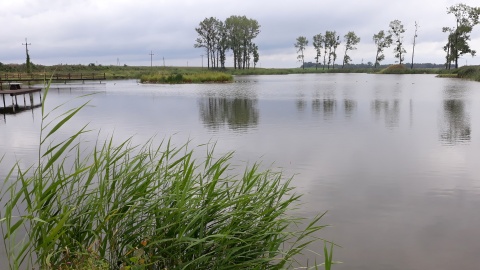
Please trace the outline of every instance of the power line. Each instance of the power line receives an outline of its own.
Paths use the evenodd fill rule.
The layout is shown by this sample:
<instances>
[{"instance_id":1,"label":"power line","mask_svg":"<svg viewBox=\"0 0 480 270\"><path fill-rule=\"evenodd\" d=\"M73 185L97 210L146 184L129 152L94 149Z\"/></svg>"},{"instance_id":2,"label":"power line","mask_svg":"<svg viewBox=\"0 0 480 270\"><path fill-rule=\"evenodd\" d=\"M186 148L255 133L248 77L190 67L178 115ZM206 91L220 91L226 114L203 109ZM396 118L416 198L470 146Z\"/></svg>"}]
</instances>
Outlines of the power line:
<instances>
[{"instance_id":1,"label":"power line","mask_svg":"<svg viewBox=\"0 0 480 270\"><path fill-rule=\"evenodd\" d=\"M26 53L28 56L28 45L31 45L31 43L27 43L27 38L25 38L25 44L23 42L22 45L25 45L26 48Z\"/></svg>"},{"instance_id":2,"label":"power line","mask_svg":"<svg viewBox=\"0 0 480 270\"><path fill-rule=\"evenodd\" d=\"M149 55L151 56L151 67L153 67L153 55L154 55L152 51L151 51Z\"/></svg>"}]
</instances>

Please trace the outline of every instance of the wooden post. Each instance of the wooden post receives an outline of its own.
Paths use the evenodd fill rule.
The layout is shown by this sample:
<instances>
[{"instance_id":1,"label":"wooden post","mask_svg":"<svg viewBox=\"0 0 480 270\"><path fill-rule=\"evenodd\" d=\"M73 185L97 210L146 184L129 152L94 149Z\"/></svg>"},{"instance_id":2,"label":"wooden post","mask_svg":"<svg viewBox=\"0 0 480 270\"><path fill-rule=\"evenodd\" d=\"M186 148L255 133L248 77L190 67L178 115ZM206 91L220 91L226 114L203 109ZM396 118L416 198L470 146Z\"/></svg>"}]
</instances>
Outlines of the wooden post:
<instances>
[{"instance_id":1,"label":"wooden post","mask_svg":"<svg viewBox=\"0 0 480 270\"><path fill-rule=\"evenodd\" d=\"M26 107L26 98L24 93L23 95L24 103L24 107Z\"/></svg>"},{"instance_id":2,"label":"wooden post","mask_svg":"<svg viewBox=\"0 0 480 270\"><path fill-rule=\"evenodd\" d=\"M29 107L33 108L33 93L29 93L30 100L30 104L31 106Z\"/></svg>"},{"instance_id":3,"label":"wooden post","mask_svg":"<svg viewBox=\"0 0 480 270\"><path fill-rule=\"evenodd\" d=\"M6 94L2 94L3 100L4 109L6 109L5 95Z\"/></svg>"},{"instance_id":4,"label":"wooden post","mask_svg":"<svg viewBox=\"0 0 480 270\"><path fill-rule=\"evenodd\" d=\"M15 112L15 105L14 98L12 95L12 108L14 114Z\"/></svg>"}]
</instances>

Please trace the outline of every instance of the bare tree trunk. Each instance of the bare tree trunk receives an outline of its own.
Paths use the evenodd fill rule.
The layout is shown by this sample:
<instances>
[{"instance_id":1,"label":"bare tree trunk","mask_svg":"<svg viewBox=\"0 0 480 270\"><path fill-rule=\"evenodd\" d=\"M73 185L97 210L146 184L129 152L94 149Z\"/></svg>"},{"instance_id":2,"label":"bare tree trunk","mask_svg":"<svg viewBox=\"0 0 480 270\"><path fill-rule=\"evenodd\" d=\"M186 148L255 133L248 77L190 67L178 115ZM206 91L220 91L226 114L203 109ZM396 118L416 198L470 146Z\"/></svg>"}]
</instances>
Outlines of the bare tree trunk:
<instances>
[{"instance_id":1,"label":"bare tree trunk","mask_svg":"<svg viewBox=\"0 0 480 270\"><path fill-rule=\"evenodd\" d=\"M416 21L415 23L415 31L413 43L412 55L411 68L412 69L413 69L414 61L414 57L415 49L416 41L417 33L418 25Z\"/></svg>"}]
</instances>

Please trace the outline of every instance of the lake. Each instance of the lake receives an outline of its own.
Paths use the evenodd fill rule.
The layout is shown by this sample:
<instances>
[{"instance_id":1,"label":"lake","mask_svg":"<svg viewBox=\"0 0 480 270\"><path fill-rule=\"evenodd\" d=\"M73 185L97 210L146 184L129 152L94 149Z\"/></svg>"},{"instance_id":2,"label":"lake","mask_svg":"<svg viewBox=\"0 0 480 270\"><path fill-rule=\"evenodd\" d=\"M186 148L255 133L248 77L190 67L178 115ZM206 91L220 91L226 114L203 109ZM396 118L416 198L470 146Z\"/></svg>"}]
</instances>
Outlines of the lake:
<instances>
[{"instance_id":1,"label":"lake","mask_svg":"<svg viewBox=\"0 0 480 270\"><path fill-rule=\"evenodd\" d=\"M241 167L261 160L263 167L284 171L287 176L294 175L293 185L303 194L302 204L295 214L308 217L328 211L321 223L332 225L320 232L320 237L333 241L342 247L334 248L334 260L343 262L332 269L366 269L373 270L396 269L477 269L480 241L480 83L425 75L321 74L302 74L298 75L237 76L232 84L174 85L141 85L134 80L112 81L102 84L55 84L50 91L46 104L47 110L81 95L96 94L68 103L67 108L90 99L90 104L59 134L71 134L87 123L94 131L84 137L95 142L99 129L101 139L113 134L117 143L134 135L134 142L141 143L155 136L158 140L171 138L177 146L190 140L192 146L210 142L215 144L218 155L235 150L234 163ZM4 179L7 170L18 160L24 169L35 162L42 111L36 108L13 115L6 115L0 123L0 155L7 154L0 168L0 178ZM316 249L322 253L322 242Z\"/></svg>"}]
</instances>

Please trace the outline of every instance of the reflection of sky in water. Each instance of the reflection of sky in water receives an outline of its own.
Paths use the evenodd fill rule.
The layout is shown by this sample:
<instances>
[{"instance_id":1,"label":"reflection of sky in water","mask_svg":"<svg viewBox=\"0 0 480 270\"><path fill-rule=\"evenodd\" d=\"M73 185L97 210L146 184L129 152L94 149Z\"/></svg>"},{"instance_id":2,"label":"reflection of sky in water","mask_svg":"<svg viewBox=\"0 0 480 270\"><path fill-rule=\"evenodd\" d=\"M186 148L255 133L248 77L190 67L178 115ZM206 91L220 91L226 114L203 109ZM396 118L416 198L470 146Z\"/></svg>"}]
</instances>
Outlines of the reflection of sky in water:
<instances>
[{"instance_id":1,"label":"reflection of sky in water","mask_svg":"<svg viewBox=\"0 0 480 270\"><path fill-rule=\"evenodd\" d=\"M98 129L103 139L114 133L116 143L135 135L134 142L141 143L155 135L158 141L171 136L174 144L182 144L189 140L192 146L215 141L218 154L236 150L234 163L239 165L250 164L260 159L264 167L282 167L287 176L296 174L293 183L305 195L302 200L306 203L297 211L306 217L329 209L325 222L334 226L325 230L321 236L336 241L344 247L335 251L336 259L346 262L335 269L471 269L477 262L480 238L477 232L480 225L480 169L478 162L480 156L480 83L436 78L432 75L312 74L279 76L237 76L234 84L178 85L140 85L135 81L118 81L100 85L59 85L52 89L47 105L47 111L76 96L100 92L85 99L73 100L73 105L91 99L90 106L81 111L76 120L62 129L60 135L70 134L87 122L94 131L85 137L91 144L95 143ZM40 109L35 109L33 116L30 111L6 116L6 121L0 123L0 154L6 153L6 158L0 168L0 176L14 163L15 158L22 160L22 168L34 162L40 122Z\"/></svg>"}]
</instances>

